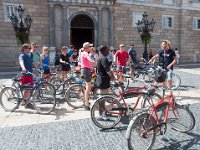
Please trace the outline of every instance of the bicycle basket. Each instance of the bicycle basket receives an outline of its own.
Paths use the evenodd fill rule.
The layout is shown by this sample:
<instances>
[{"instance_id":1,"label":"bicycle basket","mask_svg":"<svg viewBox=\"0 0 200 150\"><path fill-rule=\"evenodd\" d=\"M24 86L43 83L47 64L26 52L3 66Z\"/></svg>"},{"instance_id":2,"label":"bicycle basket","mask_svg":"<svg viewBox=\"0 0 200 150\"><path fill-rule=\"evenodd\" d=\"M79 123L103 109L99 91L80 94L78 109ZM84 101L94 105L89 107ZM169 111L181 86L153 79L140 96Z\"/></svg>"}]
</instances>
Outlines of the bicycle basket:
<instances>
[{"instance_id":1,"label":"bicycle basket","mask_svg":"<svg viewBox=\"0 0 200 150\"><path fill-rule=\"evenodd\" d=\"M154 78L156 82L161 83L165 81L166 77L166 72L164 70L160 69L156 69L155 78Z\"/></svg>"}]
</instances>

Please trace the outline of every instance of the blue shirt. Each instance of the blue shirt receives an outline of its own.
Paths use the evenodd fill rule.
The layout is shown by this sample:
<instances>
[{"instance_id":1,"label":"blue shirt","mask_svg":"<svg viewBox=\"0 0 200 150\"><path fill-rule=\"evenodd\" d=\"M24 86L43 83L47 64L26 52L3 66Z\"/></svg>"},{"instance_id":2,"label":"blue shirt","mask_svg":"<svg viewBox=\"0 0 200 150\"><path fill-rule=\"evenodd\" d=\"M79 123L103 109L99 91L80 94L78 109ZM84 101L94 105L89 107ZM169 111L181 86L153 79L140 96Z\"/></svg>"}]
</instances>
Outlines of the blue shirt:
<instances>
[{"instance_id":1,"label":"blue shirt","mask_svg":"<svg viewBox=\"0 0 200 150\"><path fill-rule=\"evenodd\" d=\"M71 57L73 53L72 49L68 49L68 53L69 57Z\"/></svg>"},{"instance_id":2,"label":"blue shirt","mask_svg":"<svg viewBox=\"0 0 200 150\"><path fill-rule=\"evenodd\" d=\"M32 58L28 55L22 53L22 54L19 55L19 61L22 60L23 60L24 64L25 67L27 71L32 72L32 64L33 66L32 62L33 62ZM30 74L22 73L23 76L33 76Z\"/></svg>"},{"instance_id":3,"label":"blue shirt","mask_svg":"<svg viewBox=\"0 0 200 150\"><path fill-rule=\"evenodd\" d=\"M137 60L137 54L135 50L130 49L129 48L128 53L134 63L135 63L139 62Z\"/></svg>"},{"instance_id":4,"label":"blue shirt","mask_svg":"<svg viewBox=\"0 0 200 150\"><path fill-rule=\"evenodd\" d=\"M50 69L49 66L49 56L48 55L43 57L45 58L42 60L42 69L45 70L49 70Z\"/></svg>"}]
</instances>

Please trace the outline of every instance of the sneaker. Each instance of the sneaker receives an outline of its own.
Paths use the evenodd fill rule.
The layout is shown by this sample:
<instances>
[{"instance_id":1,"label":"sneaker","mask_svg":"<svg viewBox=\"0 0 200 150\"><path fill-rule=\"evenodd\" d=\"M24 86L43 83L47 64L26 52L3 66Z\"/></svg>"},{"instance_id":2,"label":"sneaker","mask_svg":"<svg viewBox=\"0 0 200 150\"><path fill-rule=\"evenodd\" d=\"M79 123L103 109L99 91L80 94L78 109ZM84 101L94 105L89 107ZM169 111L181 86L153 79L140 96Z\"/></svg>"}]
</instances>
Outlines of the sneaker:
<instances>
[{"instance_id":1,"label":"sneaker","mask_svg":"<svg viewBox=\"0 0 200 150\"><path fill-rule=\"evenodd\" d=\"M33 105L30 103L29 103L25 105L25 108L28 109L35 109Z\"/></svg>"},{"instance_id":2,"label":"sneaker","mask_svg":"<svg viewBox=\"0 0 200 150\"><path fill-rule=\"evenodd\" d=\"M99 120L106 121L110 120L108 116L106 114L102 114L99 118Z\"/></svg>"},{"instance_id":3,"label":"sneaker","mask_svg":"<svg viewBox=\"0 0 200 150\"><path fill-rule=\"evenodd\" d=\"M90 110L90 106L85 106L84 104L85 110L91 111Z\"/></svg>"}]
</instances>

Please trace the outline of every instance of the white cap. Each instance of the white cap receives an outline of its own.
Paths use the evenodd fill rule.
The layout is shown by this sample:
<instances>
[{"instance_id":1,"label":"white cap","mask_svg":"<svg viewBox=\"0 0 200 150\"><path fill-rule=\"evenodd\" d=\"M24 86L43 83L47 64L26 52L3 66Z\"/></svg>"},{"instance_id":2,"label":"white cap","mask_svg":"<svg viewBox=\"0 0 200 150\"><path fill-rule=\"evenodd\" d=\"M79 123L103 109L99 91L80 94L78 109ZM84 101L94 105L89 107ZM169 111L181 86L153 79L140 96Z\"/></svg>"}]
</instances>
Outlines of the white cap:
<instances>
[{"instance_id":1,"label":"white cap","mask_svg":"<svg viewBox=\"0 0 200 150\"><path fill-rule=\"evenodd\" d=\"M86 42L83 44L83 48L87 48L92 46L94 45L88 42Z\"/></svg>"}]
</instances>

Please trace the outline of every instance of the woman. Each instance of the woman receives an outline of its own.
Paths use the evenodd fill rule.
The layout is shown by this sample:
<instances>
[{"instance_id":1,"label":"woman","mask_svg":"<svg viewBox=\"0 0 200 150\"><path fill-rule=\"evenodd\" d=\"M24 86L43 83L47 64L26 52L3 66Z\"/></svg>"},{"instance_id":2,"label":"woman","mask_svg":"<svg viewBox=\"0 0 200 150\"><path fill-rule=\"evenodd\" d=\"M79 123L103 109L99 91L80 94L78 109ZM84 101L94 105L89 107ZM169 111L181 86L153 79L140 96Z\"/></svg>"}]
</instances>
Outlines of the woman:
<instances>
[{"instance_id":1,"label":"woman","mask_svg":"<svg viewBox=\"0 0 200 150\"><path fill-rule=\"evenodd\" d=\"M65 46L64 45L62 49L61 52L62 50L60 57L60 61L62 68L61 75L63 78L64 79L65 79L67 74L70 70L70 62L71 58L69 54L67 52L67 47Z\"/></svg>"},{"instance_id":2,"label":"woman","mask_svg":"<svg viewBox=\"0 0 200 150\"><path fill-rule=\"evenodd\" d=\"M50 74L50 68L49 57L48 53L49 49L47 46L43 46L42 50L42 54L40 56L40 66L44 72L43 71L43 75L47 75Z\"/></svg>"}]
</instances>

